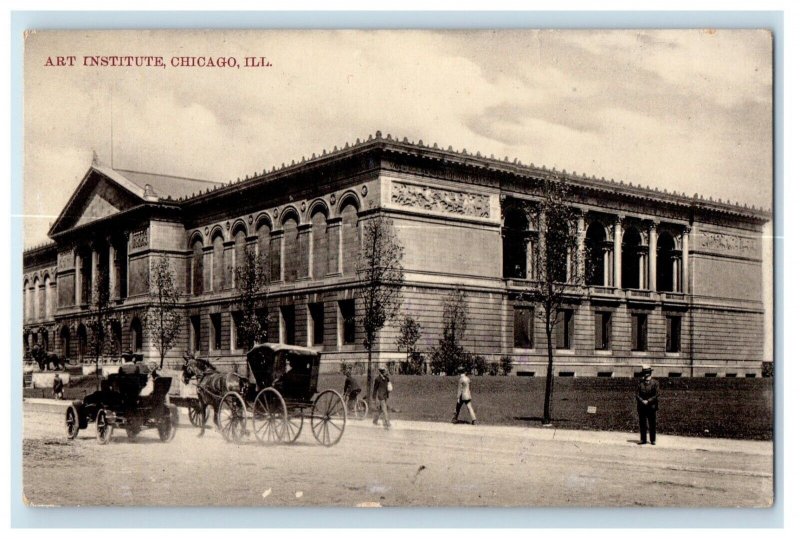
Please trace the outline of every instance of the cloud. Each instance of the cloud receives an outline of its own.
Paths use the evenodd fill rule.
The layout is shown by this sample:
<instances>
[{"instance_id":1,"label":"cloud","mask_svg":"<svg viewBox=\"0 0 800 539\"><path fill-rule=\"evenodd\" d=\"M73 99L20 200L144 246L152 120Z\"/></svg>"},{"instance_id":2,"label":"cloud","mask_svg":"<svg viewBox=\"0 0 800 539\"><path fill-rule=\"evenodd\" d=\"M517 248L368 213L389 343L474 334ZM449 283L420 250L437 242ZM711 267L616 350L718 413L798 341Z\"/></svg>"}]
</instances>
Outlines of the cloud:
<instances>
[{"instance_id":1,"label":"cloud","mask_svg":"<svg viewBox=\"0 0 800 539\"><path fill-rule=\"evenodd\" d=\"M771 35L758 31L645 31L428 31L124 32L40 32L27 40L25 56L25 212L32 215L56 215L90 163L92 149L109 162L113 118L114 166L225 181L362 138L379 129L396 136L540 163L672 189L688 190L769 206L771 197ZM274 66L267 69L140 69L44 68L42 59L55 54L85 54L266 56ZM47 226L38 219L26 229L26 243L43 241Z\"/></svg>"}]
</instances>

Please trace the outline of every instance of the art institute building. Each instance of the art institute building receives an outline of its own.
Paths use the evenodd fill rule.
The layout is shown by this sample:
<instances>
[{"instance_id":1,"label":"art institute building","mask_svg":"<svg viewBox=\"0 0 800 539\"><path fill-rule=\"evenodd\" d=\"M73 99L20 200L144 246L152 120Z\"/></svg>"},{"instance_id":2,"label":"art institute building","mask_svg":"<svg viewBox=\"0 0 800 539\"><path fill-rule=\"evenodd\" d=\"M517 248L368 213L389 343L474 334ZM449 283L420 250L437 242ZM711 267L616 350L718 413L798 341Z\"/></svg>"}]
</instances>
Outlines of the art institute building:
<instances>
[{"instance_id":1,"label":"art institute building","mask_svg":"<svg viewBox=\"0 0 800 539\"><path fill-rule=\"evenodd\" d=\"M267 340L318 347L326 370L338 370L340 362L365 360L356 267L363 223L379 214L388 216L404 249L405 284L400 315L381 332L376 354L381 363L404 358L395 343L401 318L411 316L422 326L419 349L427 354L442 334L442 300L456 288L466 293L469 322L462 345L492 362L510 355L515 373L544 376L547 358L545 332L531 305L519 299L533 275L538 227L521 208L537 199L543 181L562 180L572 186L575 234L584 248L570 263L591 268L562 306L556 331L555 372L563 376L631 376L643 362L652 364L657 376L760 376L764 350L764 306L762 235L771 213L741 205L667 192L430 145L378 134L225 184L122 170L93 163L48 233L53 242L24 252L24 337L27 351L35 342L74 361L89 361L91 295L101 286L109 291L113 312L107 354L112 357L129 348L157 359L142 321L149 302L148 276L152 262L165 254L171 262L182 299L185 327L167 362L179 363L185 350L197 350L224 365L243 364L242 344L237 336L236 269L248 244L265 258L270 283L259 304L270 319Z\"/></svg>"}]
</instances>

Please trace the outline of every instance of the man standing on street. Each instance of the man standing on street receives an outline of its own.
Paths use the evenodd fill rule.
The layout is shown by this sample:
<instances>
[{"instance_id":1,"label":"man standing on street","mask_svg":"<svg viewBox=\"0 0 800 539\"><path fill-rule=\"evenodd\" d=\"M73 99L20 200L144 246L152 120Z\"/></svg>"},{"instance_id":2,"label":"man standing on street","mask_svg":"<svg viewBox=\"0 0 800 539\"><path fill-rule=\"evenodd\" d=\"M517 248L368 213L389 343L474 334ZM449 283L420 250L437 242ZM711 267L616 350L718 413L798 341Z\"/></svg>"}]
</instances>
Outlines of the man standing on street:
<instances>
[{"instance_id":1,"label":"man standing on street","mask_svg":"<svg viewBox=\"0 0 800 539\"><path fill-rule=\"evenodd\" d=\"M646 444L648 430L651 445L655 445L656 441L656 416L658 408L659 386L658 382L652 379L652 368L647 365L643 365L640 381L638 385L636 398L637 402L637 410L639 418L640 436L640 445Z\"/></svg>"},{"instance_id":2,"label":"man standing on street","mask_svg":"<svg viewBox=\"0 0 800 539\"><path fill-rule=\"evenodd\" d=\"M383 417L384 428L388 429L391 427L388 408L388 400L391 389L391 382L387 374L386 368L383 366L378 367L379 373L374 382L372 393L372 401L377 400L378 405L376 406L373 424L377 425L380 417Z\"/></svg>"}]
</instances>

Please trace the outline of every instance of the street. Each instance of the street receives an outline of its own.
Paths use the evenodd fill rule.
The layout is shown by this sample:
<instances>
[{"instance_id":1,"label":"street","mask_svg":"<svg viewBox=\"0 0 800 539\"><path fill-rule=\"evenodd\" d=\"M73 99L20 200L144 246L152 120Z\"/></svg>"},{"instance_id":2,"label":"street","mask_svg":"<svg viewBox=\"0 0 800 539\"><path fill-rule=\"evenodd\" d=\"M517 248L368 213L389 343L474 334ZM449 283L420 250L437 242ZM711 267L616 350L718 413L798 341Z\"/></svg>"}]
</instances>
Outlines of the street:
<instances>
[{"instance_id":1,"label":"street","mask_svg":"<svg viewBox=\"0 0 800 539\"><path fill-rule=\"evenodd\" d=\"M172 442L161 443L155 430L144 431L131 443L123 430L115 430L111 443L103 447L96 442L94 423L71 442L64 434L64 403L24 403L23 454L23 478L25 498L32 505L313 506L541 506L610 507L643 506L718 507L763 507L772 504L773 479L772 442L660 436L657 446L639 446L631 433L552 430L540 428L478 426L396 421L390 431L372 425L371 421L348 421L341 443L329 449L316 444L308 424L295 445L263 446L252 440L232 446L210 427L201 439L182 414L182 424Z\"/></svg>"}]
</instances>

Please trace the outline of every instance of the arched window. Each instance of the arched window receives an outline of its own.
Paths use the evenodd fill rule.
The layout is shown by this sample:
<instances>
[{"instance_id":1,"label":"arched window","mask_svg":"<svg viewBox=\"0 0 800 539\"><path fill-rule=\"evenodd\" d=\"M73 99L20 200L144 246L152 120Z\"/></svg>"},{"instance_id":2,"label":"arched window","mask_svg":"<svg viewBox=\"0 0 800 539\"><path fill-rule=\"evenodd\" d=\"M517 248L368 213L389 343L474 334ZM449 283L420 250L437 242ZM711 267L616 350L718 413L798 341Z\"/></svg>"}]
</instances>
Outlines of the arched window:
<instances>
[{"instance_id":1,"label":"arched window","mask_svg":"<svg viewBox=\"0 0 800 539\"><path fill-rule=\"evenodd\" d=\"M203 244L201 239L197 237L192 246L191 275L192 291L193 295L201 295L204 291L204 259Z\"/></svg>"},{"instance_id":2,"label":"arched window","mask_svg":"<svg viewBox=\"0 0 800 539\"><path fill-rule=\"evenodd\" d=\"M641 236L638 230L634 227L630 227L625 230L622 240L622 288L635 289L640 288L640 277L642 273L641 262Z\"/></svg>"},{"instance_id":3,"label":"arched window","mask_svg":"<svg viewBox=\"0 0 800 539\"><path fill-rule=\"evenodd\" d=\"M349 276L355 275L356 269L356 263L360 249L357 208L354 203L348 202L343 208L341 212L342 221L341 228L341 239L342 251L340 259L342 263L342 275Z\"/></svg>"},{"instance_id":4,"label":"arched window","mask_svg":"<svg viewBox=\"0 0 800 539\"><path fill-rule=\"evenodd\" d=\"M37 276L33 281L33 296L32 300L33 304L33 320L39 320L41 316L40 299L40 282Z\"/></svg>"},{"instance_id":5,"label":"arched window","mask_svg":"<svg viewBox=\"0 0 800 539\"><path fill-rule=\"evenodd\" d=\"M673 265L675 256L675 240L669 232L662 232L658 237L656 254L657 286L657 291L675 291L674 282L674 278L675 274Z\"/></svg>"},{"instance_id":6,"label":"arched window","mask_svg":"<svg viewBox=\"0 0 800 539\"><path fill-rule=\"evenodd\" d=\"M142 325L140 320L138 317L134 317L131 322L130 327L130 346L133 352L137 353L142 351L142 347L143 340L142 329Z\"/></svg>"},{"instance_id":7,"label":"arched window","mask_svg":"<svg viewBox=\"0 0 800 539\"><path fill-rule=\"evenodd\" d=\"M65 325L61 327L60 334L60 349L61 353L64 357L69 358L71 354L70 347L70 334L69 327Z\"/></svg>"},{"instance_id":8,"label":"arched window","mask_svg":"<svg viewBox=\"0 0 800 539\"><path fill-rule=\"evenodd\" d=\"M31 320L31 300L29 290L30 285L28 280L25 280L23 286L23 299L24 305L23 312L24 316L23 317L25 321Z\"/></svg>"},{"instance_id":9,"label":"arched window","mask_svg":"<svg viewBox=\"0 0 800 539\"><path fill-rule=\"evenodd\" d=\"M223 241L222 233L218 231L212 238L213 251L212 256L212 291L220 291L224 288L225 278L224 239Z\"/></svg>"},{"instance_id":10,"label":"arched window","mask_svg":"<svg viewBox=\"0 0 800 539\"><path fill-rule=\"evenodd\" d=\"M605 279L606 271L606 256L604 250L607 239L605 228L599 223L595 221L590 224L586 232L585 245L585 274L586 284L590 286L604 286L607 284Z\"/></svg>"},{"instance_id":11,"label":"arched window","mask_svg":"<svg viewBox=\"0 0 800 539\"><path fill-rule=\"evenodd\" d=\"M243 266L245 262L246 237L246 233L243 227L238 227L234 233L233 269L231 273L231 280L233 287L237 287L236 277L238 268Z\"/></svg>"},{"instance_id":12,"label":"arched window","mask_svg":"<svg viewBox=\"0 0 800 539\"><path fill-rule=\"evenodd\" d=\"M316 210L311 219L312 229L312 277L315 279L323 279L328 272L328 249L327 226L327 216L321 208Z\"/></svg>"},{"instance_id":13,"label":"arched window","mask_svg":"<svg viewBox=\"0 0 800 539\"><path fill-rule=\"evenodd\" d=\"M271 230L267 220L264 220L258 224L257 233L257 247L259 259L266 265L265 272L267 278L271 278L272 274L270 265L271 259L270 245L271 237Z\"/></svg>"},{"instance_id":14,"label":"arched window","mask_svg":"<svg viewBox=\"0 0 800 539\"><path fill-rule=\"evenodd\" d=\"M85 326L82 322L78 327L77 331L78 345L78 357L81 361L85 359L87 355L88 346L87 331Z\"/></svg>"},{"instance_id":15,"label":"arched window","mask_svg":"<svg viewBox=\"0 0 800 539\"><path fill-rule=\"evenodd\" d=\"M510 208L505 211L503 227L503 277L508 278L516 278L523 279L528 277L529 256L528 251L529 220L521 209Z\"/></svg>"},{"instance_id":16,"label":"arched window","mask_svg":"<svg viewBox=\"0 0 800 539\"><path fill-rule=\"evenodd\" d=\"M284 257L284 273L283 277L285 282L293 282L297 280L299 276L303 274L300 268L301 260L301 255L299 247L299 233L297 220L292 216L286 218L283 224L284 234L284 247L283 251Z\"/></svg>"}]
</instances>

